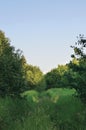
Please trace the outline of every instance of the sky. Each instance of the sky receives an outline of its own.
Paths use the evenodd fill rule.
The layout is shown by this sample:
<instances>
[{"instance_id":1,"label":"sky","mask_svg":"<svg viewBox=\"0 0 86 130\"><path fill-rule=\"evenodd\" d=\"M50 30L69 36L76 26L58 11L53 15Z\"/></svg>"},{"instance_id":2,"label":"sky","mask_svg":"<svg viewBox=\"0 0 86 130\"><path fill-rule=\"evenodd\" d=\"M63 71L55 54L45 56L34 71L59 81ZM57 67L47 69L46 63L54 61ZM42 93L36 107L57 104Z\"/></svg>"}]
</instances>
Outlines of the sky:
<instances>
[{"instance_id":1,"label":"sky","mask_svg":"<svg viewBox=\"0 0 86 130\"><path fill-rule=\"evenodd\" d=\"M77 40L76 36L80 34L84 34L86 37L86 0L13 0L15 1L9 0L0 0L0 30L4 31L7 37L9 37L11 41L11 45L13 45L16 49L20 48L19 49L23 50L23 53L28 63L34 65L39 66L41 70L45 73L58 66L58 64L64 64L68 63L71 59L71 55L74 51L69 46L74 45Z\"/></svg>"}]
</instances>

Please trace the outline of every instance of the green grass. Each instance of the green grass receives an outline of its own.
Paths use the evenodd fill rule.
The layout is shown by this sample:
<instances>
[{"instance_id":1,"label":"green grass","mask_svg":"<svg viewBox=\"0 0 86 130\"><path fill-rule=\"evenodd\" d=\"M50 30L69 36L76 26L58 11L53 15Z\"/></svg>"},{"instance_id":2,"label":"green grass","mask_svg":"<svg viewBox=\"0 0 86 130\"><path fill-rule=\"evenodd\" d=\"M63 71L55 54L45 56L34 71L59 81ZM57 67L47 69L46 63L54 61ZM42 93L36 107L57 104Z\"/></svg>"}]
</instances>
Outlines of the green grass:
<instances>
[{"instance_id":1,"label":"green grass","mask_svg":"<svg viewBox=\"0 0 86 130\"><path fill-rule=\"evenodd\" d=\"M38 102L39 98L37 97L39 97L39 93L38 92L34 90L29 90L31 91L27 91L22 94L22 96L26 97L27 100L33 102Z\"/></svg>"},{"instance_id":2,"label":"green grass","mask_svg":"<svg viewBox=\"0 0 86 130\"><path fill-rule=\"evenodd\" d=\"M76 91L73 89L69 89L63 88L65 89L60 88L56 89L58 88L52 88L54 89L50 89L45 92L45 95L49 96L50 98L53 102L57 102L61 97L71 96L75 94Z\"/></svg>"},{"instance_id":3,"label":"green grass","mask_svg":"<svg viewBox=\"0 0 86 130\"><path fill-rule=\"evenodd\" d=\"M13 99L9 97L4 98L0 98L0 130L86 130L86 109L85 107L78 98L74 97L75 91L74 89L64 89L58 88L60 89L53 88L55 89L50 89L44 92L40 93L34 90L24 92L22 95L22 96L26 98L22 99Z\"/></svg>"}]
</instances>

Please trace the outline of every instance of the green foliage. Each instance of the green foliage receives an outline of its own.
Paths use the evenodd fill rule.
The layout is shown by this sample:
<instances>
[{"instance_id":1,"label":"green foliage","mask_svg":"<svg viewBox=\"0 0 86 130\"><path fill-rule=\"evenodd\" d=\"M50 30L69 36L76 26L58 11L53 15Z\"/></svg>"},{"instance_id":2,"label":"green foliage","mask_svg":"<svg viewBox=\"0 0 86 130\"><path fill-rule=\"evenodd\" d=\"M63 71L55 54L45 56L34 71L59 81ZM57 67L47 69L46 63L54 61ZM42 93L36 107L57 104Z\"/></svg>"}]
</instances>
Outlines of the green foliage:
<instances>
[{"instance_id":1,"label":"green foliage","mask_svg":"<svg viewBox=\"0 0 86 130\"><path fill-rule=\"evenodd\" d=\"M28 101L32 103L33 102L38 102L39 100L39 93L37 91L33 90L28 90L30 91L24 91L26 92L22 93L22 97L27 98L25 99L30 100Z\"/></svg>"},{"instance_id":2,"label":"green foliage","mask_svg":"<svg viewBox=\"0 0 86 130\"><path fill-rule=\"evenodd\" d=\"M67 87L67 84L65 84L65 80L66 80L64 76L65 76L65 74L68 70L68 66L66 65L58 65L58 67L52 70L45 75L46 85L47 83L47 88L45 89L54 88L62 88Z\"/></svg>"},{"instance_id":3,"label":"green foliage","mask_svg":"<svg viewBox=\"0 0 86 130\"><path fill-rule=\"evenodd\" d=\"M15 50L15 48L14 47L10 45L10 41L1 30L0 33L0 95L3 96L8 95L12 96L16 95L20 95L21 92L28 90L34 89L39 91L43 91L45 89L46 85L45 79L43 74L41 70L36 66L28 65L26 62L25 58L22 53L23 52L19 50Z\"/></svg>"},{"instance_id":4,"label":"green foliage","mask_svg":"<svg viewBox=\"0 0 86 130\"><path fill-rule=\"evenodd\" d=\"M86 120L86 109L85 105L81 103L81 101L77 98L72 96L75 92L75 90L57 88L53 88L41 93L38 92L34 90L32 92L32 90L22 93L24 94L22 95L27 97L22 99L16 97L16 98L7 97L3 98L0 98L0 130L78 130L85 130L86 128L86 124L85 126ZM56 97L60 97L58 98L56 100ZM32 99L37 99L35 100Z\"/></svg>"},{"instance_id":5,"label":"green foliage","mask_svg":"<svg viewBox=\"0 0 86 130\"><path fill-rule=\"evenodd\" d=\"M47 129L52 130L52 127L51 122L48 115L45 114L45 111L40 104L36 105L38 104L29 103L30 99L28 101L24 99L15 98L15 101L13 98L9 97L4 97L6 98L0 98L0 130L45 130L43 129L47 130L49 130Z\"/></svg>"},{"instance_id":6,"label":"green foliage","mask_svg":"<svg viewBox=\"0 0 86 130\"><path fill-rule=\"evenodd\" d=\"M65 89L67 88L63 89L59 88L58 89L56 88L52 88L54 89L50 89L45 92L44 95L45 97L45 95L49 97L49 100L54 103L54 104L50 103L49 102L49 101L46 101L49 107L48 110L52 123L53 121L54 128L55 126L57 130L83 130L81 129L85 130L86 129L85 124L86 117L85 119L86 112L85 105L83 105L79 99L73 96L74 95L76 91L71 89ZM50 106L50 104L53 104L52 105L53 107ZM46 98L44 99L46 100Z\"/></svg>"},{"instance_id":7,"label":"green foliage","mask_svg":"<svg viewBox=\"0 0 86 130\"><path fill-rule=\"evenodd\" d=\"M30 90L34 89L39 91L43 91L45 89L46 85L46 83L42 72L39 67L30 65L26 65L27 81L28 83L28 88L26 89L32 89Z\"/></svg>"},{"instance_id":8,"label":"green foliage","mask_svg":"<svg viewBox=\"0 0 86 130\"><path fill-rule=\"evenodd\" d=\"M24 119L29 113L30 107L26 100L22 99L15 97L17 98L13 98L6 96L8 97L2 98L0 98L0 125L1 129L0 130L12 130L10 129L14 130L14 126L19 122L22 123ZM16 130L16 127L15 128Z\"/></svg>"},{"instance_id":9,"label":"green foliage","mask_svg":"<svg viewBox=\"0 0 86 130\"><path fill-rule=\"evenodd\" d=\"M20 50L15 50L15 48L14 47L10 45L10 41L7 37L6 39L4 32L0 31L0 130L78 130L85 130L86 128L86 104L82 104L81 100L73 95L78 95L85 103L86 99L86 56L85 51L86 43L86 39L80 35L78 42L77 41L76 46L71 46L74 50L74 54L72 56L73 59L69 64L65 65L60 65L56 68L52 70L45 75L43 75L42 71L36 66L29 65L27 64L25 59ZM46 87L49 90L44 91ZM73 88L72 90L68 89L66 88ZM49 89L49 88L53 88L54 89ZM25 91L25 90L29 90L30 91Z\"/></svg>"},{"instance_id":10,"label":"green foliage","mask_svg":"<svg viewBox=\"0 0 86 130\"><path fill-rule=\"evenodd\" d=\"M21 51L19 50L15 50L15 48L14 47L10 45L10 40L4 36L6 35L1 31L0 32L0 95L4 96L7 95L12 95L10 96L19 95L24 89L25 84L26 86L25 76L25 72L23 68L23 64L24 64L23 60L23 56Z\"/></svg>"},{"instance_id":11,"label":"green foliage","mask_svg":"<svg viewBox=\"0 0 86 130\"><path fill-rule=\"evenodd\" d=\"M72 74L71 72L72 83L72 87L76 89L78 93L78 95L81 99L82 101L86 102L86 49L85 51L86 47L86 39L84 39L84 37L80 35L79 38L78 43L77 41L76 46L72 46L72 47L74 50L73 58L74 56L73 61L76 60L76 62L70 62L69 66L71 70Z\"/></svg>"}]
</instances>

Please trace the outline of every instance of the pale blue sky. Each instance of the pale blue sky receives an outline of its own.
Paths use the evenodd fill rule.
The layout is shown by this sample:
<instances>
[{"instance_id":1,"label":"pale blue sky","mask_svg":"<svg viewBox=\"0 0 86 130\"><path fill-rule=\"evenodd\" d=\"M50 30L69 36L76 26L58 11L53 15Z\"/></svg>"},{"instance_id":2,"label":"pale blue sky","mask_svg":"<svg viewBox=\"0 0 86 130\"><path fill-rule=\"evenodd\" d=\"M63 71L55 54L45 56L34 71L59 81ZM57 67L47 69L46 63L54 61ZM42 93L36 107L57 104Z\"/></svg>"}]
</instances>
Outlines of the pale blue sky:
<instances>
[{"instance_id":1,"label":"pale blue sky","mask_svg":"<svg viewBox=\"0 0 86 130\"><path fill-rule=\"evenodd\" d=\"M64 64L70 61L70 56L73 50L69 47L76 41L76 36L79 34L84 34L86 37L86 0L13 0L15 1L9 0L0 0L0 29L4 31L6 34L11 40L11 44L15 46L17 50L19 48L23 51L28 63L30 64L39 66L43 72L46 72L57 66L59 64Z\"/></svg>"}]
</instances>

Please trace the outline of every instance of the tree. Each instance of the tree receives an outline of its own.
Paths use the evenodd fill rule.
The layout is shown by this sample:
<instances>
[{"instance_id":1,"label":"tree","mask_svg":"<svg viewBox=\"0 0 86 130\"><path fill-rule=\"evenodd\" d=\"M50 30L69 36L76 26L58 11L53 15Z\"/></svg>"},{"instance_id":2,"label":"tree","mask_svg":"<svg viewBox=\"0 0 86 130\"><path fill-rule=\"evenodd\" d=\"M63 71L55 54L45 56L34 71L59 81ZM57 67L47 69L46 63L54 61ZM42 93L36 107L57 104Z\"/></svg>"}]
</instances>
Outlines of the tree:
<instances>
[{"instance_id":1,"label":"tree","mask_svg":"<svg viewBox=\"0 0 86 130\"><path fill-rule=\"evenodd\" d=\"M58 86L60 80L60 76L59 76L56 68L52 70L45 75L46 84L46 86L47 84L46 89L55 88Z\"/></svg>"},{"instance_id":2,"label":"tree","mask_svg":"<svg viewBox=\"0 0 86 130\"><path fill-rule=\"evenodd\" d=\"M17 50L16 51L14 47L10 45L10 40L5 36L4 32L0 31L0 95L2 96L9 95L11 96L18 95L22 92L24 91L24 86L26 85L25 74L25 70L23 68L24 61L23 58L24 60L22 52L23 51Z\"/></svg>"},{"instance_id":3,"label":"tree","mask_svg":"<svg viewBox=\"0 0 86 130\"><path fill-rule=\"evenodd\" d=\"M47 87L46 89L53 88L63 88L68 86L66 85L65 84L65 77L64 76L65 74L68 70L68 66L66 65L58 65L58 67L52 70L45 75L45 76Z\"/></svg>"},{"instance_id":4,"label":"tree","mask_svg":"<svg viewBox=\"0 0 86 130\"><path fill-rule=\"evenodd\" d=\"M72 75L73 83L72 87L76 89L77 92L79 97L80 97L82 101L86 102L86 39L83 37L85 36L79 35L78 40L75 44L75 46L70 46L73 48L74 52L73 56L72 54L73 61L74 61L74 58L77 62L77 64L73 63L75 62L69 62L71 63L69 65L70 69L72 69Z\"/></svg>"},{"instance_id":5,"label":"tree","mask_svg":"<svg viewBox=\"0 0 86 130\"><path fill-rule=\"evenodd\" d=\"M43 73L42 72L39 67L30 65L27 64L26 67L27 78L28 86L27 90L30 89L34 89L40 91L44 90L46 86L46 85Z\"/></svg>"}]
</instances>

